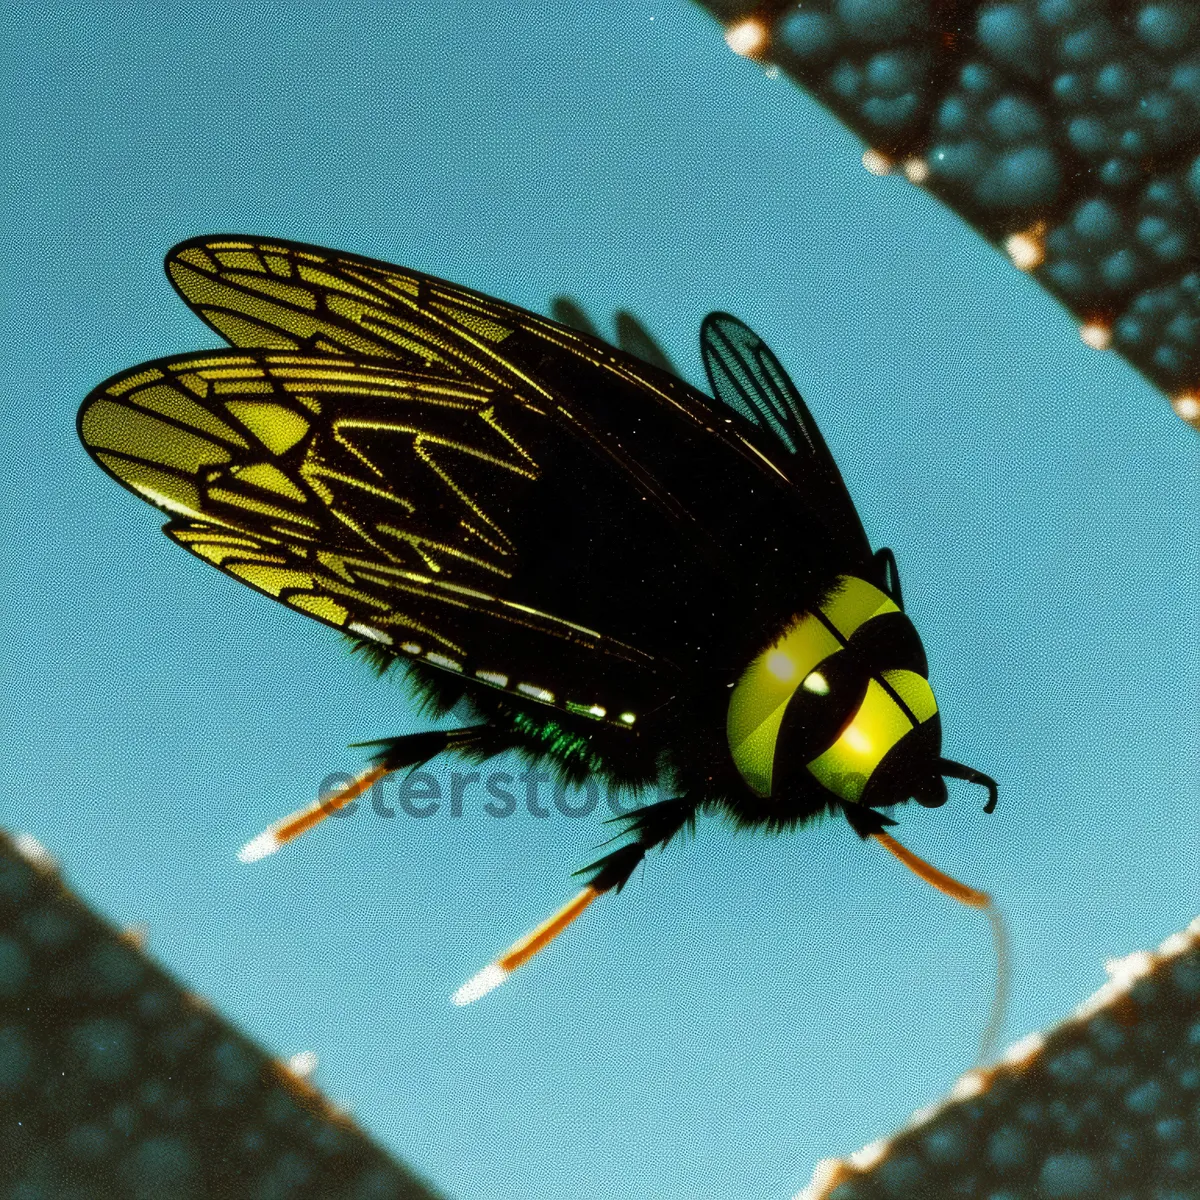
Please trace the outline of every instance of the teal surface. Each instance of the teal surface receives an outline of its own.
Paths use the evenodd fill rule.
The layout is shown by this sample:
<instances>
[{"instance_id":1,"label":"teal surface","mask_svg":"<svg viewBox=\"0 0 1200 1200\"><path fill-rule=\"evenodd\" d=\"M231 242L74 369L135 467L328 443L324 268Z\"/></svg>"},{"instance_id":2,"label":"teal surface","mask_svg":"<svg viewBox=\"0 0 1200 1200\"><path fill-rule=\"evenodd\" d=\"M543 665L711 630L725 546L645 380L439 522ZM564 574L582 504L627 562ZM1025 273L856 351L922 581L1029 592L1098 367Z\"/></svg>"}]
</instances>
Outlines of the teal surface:
<instances>
[{"instance_id":1,"label":"teal surface","mask_svg":"<svg viewBox=\"0 0 1200 1200\"><path fill-rule=\"evenodd\" d=\"M879 1137L969 1066L991 995L986 924L934 894L839 822L774 842L709 827L652 863L620 898L600 902L558 946L472 1009L452 1008L449 993L573 890L568 876L610 832L592 817L486 816L483 788L468 791L462 817L378 819L366 810L253 867L235 861L239 844L362 759L346 743L419 728L399 685L375 682L332 635L185 556L158 534L156 515L99 473L74 438L74 411L97 381L144 358L215 344L165 283L160 256L178 239L215 231L275 234L398 261L537 309L565 290L595 313L631 307L693 381L700 377L695 330L709 308L728 308L758 329L795 376L838 458L874 543L894 547L944 719L946 752L1001 781L1000 809L985 818L979 790L957 785L946 809L903 811L900 835L912 848L998 897L1012 925L1016 970L1011 1037L1051 1023L1100 982L1099 960L1157 942L1200 910L1195 528L1196 437L1127 364L1081 345L1070 316L926 194L860 168L861 144L797 89L729 53L708 16L675 0L658 4L261 4L37 7L7 16L3 129L3 586L2 823L44 841L77 889L117 922L147 922L155 955L274 1052L317 1051L319 1084L424 1176L461 1200L564 1200L594 1193L652 1200L786 1198L808 1181L814 1162Z\"/></svg>"}]
</instances>

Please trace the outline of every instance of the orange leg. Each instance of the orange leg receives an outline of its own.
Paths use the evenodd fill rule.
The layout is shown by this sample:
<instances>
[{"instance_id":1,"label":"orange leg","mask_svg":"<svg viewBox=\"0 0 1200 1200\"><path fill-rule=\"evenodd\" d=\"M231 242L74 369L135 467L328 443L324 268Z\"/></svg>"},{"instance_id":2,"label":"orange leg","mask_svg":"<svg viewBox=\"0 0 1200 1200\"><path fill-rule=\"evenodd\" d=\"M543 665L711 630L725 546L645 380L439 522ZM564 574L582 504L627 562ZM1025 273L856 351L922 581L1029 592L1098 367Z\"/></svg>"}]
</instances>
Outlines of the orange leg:
<instances>
[{"instance_id":1,"label":"orange leg","mask_svg":"<svg viewBox=\"0 0 1200 1200\"><path fill-rule=\"evenodd\" d=\"M517 941L506 951L455 992L452 998L454 1003L461 1006L472 1003L504 982L510 974L547 946L581 915L590 904L603 892L589 885L583 889L570 901L545 921Z\"/></svg>"},{"instance_id":2,"label":"orange leg","mask_svg":"<svg viewBox=\"0 0 1200 1200\"><path fill-rule=\"evenodd\" d=\"M276 822L242 846L238 853L239 860L245 863L257 861L277 851L281 846L298 837L369 790L379 780L391 772L389 768L377 765L364 771L339 792L303 808Z\"/></svg>"}]
</instances>

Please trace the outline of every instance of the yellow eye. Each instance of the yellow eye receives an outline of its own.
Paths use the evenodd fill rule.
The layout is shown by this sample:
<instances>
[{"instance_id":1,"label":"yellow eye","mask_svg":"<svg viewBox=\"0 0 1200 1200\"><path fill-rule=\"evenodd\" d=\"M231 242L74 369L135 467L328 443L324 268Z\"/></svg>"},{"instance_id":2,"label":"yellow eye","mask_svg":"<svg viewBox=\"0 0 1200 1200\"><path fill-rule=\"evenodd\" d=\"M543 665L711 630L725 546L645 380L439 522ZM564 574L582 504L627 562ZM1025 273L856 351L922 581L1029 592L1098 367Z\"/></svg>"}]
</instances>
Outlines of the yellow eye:
<instances>
[{"instance_id":1,"label":"yellow eye","mask_svg":"<svg viewBox=\"0 0 1200 1200\"><path fill-rule=\"evenodd\" d=\"M806 691L819 696L829 695L830 689L828 681L819 671L812 671L806 676L801 685Z\"/></svg>"},{"instance_id":2,"label":"yellow eye","mask_svg":"<svg viewBox=\"0 0 1200 1200\"><path fill-rule=\"evenodd\" d=\"M796 665L792 658L784 651L775 651L766 658L766 669L776 678L785 682L793 678L796 672Z\"/></svg>"}]
</instances>

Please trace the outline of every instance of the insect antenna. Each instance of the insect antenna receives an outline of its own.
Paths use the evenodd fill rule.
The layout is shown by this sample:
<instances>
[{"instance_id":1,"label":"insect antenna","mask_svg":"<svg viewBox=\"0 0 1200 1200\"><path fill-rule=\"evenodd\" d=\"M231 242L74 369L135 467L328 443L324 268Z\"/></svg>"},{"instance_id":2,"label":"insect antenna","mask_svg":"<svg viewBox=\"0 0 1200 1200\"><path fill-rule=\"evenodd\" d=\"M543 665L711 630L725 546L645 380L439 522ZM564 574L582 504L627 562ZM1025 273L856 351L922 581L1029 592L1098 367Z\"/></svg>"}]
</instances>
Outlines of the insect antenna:
<instances>
[{"instance_id":1,"label":"insect antenna","mask_svg":"<svg viewBox=\"0 0 1200 1200\"><path fill-rule=\"evenodd\" d=\"M933 764L937 773L945 777L959 779L985 787L990 797L984 807L986 813L992 813L997 805L998 797L998 785L991 777L975 769L951 760L940 758Z\"/></svg>"},{"instance_id":2,"label":"insect antenna","mask_svg":"<svg viewBox=\"0 0 1200 1200\"><path fill-rule=\"evenodd\" d=\"M989 921L996 961L995 987L988 1019L980 1038L977 1062L983 1065L994 1057L1003 1029L1009 993L1010 971L1007 932L1001 914L988 893L968 886L941 871L902 845L887 833L880 831L869 835L917 876L941 893L969 907L981 909Z\"/></svg>"},{"instance_id":3,"label":"insect antenna","mask_svg":"<svg viewBox=\"0 0 1200 1200\"><path fill-rule=\"evenodd\" d=\"M443 751L468 746L475 739L479 726L464 729L421 733L355 745L380 747L372 757L372 764L341 789L285 816L248 841L239 850L237 856L242 863L252 863L273 854L285 844L297 838L352 802L389 774L405 768L415 770Z\"/></svg>"}]
</instances>

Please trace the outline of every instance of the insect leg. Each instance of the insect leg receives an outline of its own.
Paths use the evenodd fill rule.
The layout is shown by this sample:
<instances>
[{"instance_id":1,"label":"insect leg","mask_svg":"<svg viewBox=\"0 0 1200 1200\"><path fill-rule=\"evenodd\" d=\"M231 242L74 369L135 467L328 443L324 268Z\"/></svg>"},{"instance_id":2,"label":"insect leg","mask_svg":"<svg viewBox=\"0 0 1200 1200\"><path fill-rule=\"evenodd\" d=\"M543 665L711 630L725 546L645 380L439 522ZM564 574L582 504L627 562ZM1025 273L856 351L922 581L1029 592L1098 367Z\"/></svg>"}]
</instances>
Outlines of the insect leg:
<instances>
[{"instance_id":1,"label":"insect leg","mask_svg":"<svg viewBox=\"0 0 1200 1200\"><path fill-rule=\"evenodd\" d=\"M881 833L888 826L894 826L899 823L879 811L856 803L847 802L842 805L842 811L849 825L860 838L865 839Z\"/></svg>"},{"instance_id":2,"label":"insect leg","mask_svg":"<svg viewBox=\"0 0 1200 1200\"><path fill-rule=\"evenodd\" d=\"M443 751L475 746L481 727L468 727L460 730L426 732L358 745L380 747L372 757L372 765L338 791L284 817L244 844L238 852L238 859L245 863L257 861L277 851L281 846L303 834L368 791L376 782L397 770L421 766Z\"/></svg>"},{"instance_id":3,"label":"insect leg","mask_svg":"<svg viewBox=\"0 0 1200 1200\"><path fill-rule=\"evenodd\" d=\"M610 891L619 892L649 850L666 845L679 831L694 824L697 805L685 796L641 808L621 818L636 840L609 853L575 874L590 876L588 884L569 902L480 971L454 993L452 1001L460 1006L472 1003L504 982L510 974L551 942L571 924L601 895Z\"/></svg>"},{"instance_id":4,"label":"insect leg","mask_svg":"<svg viewBox=\"0 0 1200 1200\"><path fill-rule=\"evenodd\" d=\"M902 845L887 833L880 831L869 835L879 844L920 878L941 893L969 907L986 908L991 904L991 897L986 893L963 884L938 869Z\"/></svg>"},{"instance_id":5,"label":"insect leg","mask_svg":"<svg viewBox=\"0 0 1200 1200\"><path fill-rule=\"evenodd\" d=\"M697 811L696 803L686 797L678 797L641 807L615 819L625 825L623 833L633 835L634 841L611 852L575 874L589 876L589 883L599 891L621 890L649 850L664 847L683 829L694 830Z\"/></svg>"},{"instance_id":6,"label":"insect leg","mask_svg":"<svg viewBox=\"0 0 1200 1200\"><path fill-rule=\"evenodd\" d=\"M593 886L584 888L570 901L550 917L521 938L496 959L454 992L452 1002L460 1007L469 1004L493 990L506 980L511 973L547 945L579 917L588 906L602 893Z\"/></svg>"}]
</instances>

